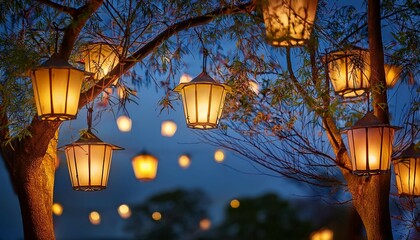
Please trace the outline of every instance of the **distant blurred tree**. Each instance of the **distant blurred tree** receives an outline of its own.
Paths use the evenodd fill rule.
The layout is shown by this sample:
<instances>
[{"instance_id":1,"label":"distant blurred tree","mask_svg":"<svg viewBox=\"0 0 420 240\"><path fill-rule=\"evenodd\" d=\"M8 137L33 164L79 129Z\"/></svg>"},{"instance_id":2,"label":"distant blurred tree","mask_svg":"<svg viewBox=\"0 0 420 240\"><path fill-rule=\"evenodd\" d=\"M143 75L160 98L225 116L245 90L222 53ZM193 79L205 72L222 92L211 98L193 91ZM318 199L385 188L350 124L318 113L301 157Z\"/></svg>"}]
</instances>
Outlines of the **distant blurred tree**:
<instances>
[{"instance_id":1,"label":"distant blurred tree","mask_svg":"<svg viewBox=\"0 0 420 240\"><path fill-rule=\"evenodd\" d=\"M311 222L299 219L298 214L298 210L292 206L285 200L272 193L254 198L247 198L239 199L241 205L237 208L233 208L228 205L225 209L225 218L217 230L217 239L234 240L248 240L262 239L266 240L275 239L307 239L311 230Z\"/></svg>"},{"instance_id":2,"label":"distant blurred tree","mask_svg":"<svg viewBox=\"0 0 420 240\"><path fill-rule=\"evenodd\" d=\"M201 219L208 217L207 209L209 198L200 190L178 190L158 194L151 197L144 202L134 207L132 216L127 223L126 227L126 231L132 234L134 239L161 240L174 240L179 239L181 240L194 239L195 234L199 233L199 223ZM159 212L161 216L160 220L155 220L151 217L154 212Z\"/></svg>"}]
</instances>

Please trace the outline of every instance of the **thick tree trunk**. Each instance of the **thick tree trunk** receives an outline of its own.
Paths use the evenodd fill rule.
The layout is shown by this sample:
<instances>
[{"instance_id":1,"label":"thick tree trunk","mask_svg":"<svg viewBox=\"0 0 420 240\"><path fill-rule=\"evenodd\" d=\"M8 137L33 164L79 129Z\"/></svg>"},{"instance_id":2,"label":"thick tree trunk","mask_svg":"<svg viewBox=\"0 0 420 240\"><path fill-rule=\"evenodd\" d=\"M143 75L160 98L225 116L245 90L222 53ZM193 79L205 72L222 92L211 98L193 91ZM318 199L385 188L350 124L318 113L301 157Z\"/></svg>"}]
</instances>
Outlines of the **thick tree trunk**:
<instances>
[{"instance_id":1,"label":"thick tree trunk","mask_svg":"<svg viewBox=\"0 0 420 240\"><path fill-rule=\"evenodd\" d=\"M369 240L388 240L393 239L389 207L390 174L366 177L356 176L346 172L346 177L349 189L353 198L353 205L361 218Z\"/></svg>"}]
</instances>

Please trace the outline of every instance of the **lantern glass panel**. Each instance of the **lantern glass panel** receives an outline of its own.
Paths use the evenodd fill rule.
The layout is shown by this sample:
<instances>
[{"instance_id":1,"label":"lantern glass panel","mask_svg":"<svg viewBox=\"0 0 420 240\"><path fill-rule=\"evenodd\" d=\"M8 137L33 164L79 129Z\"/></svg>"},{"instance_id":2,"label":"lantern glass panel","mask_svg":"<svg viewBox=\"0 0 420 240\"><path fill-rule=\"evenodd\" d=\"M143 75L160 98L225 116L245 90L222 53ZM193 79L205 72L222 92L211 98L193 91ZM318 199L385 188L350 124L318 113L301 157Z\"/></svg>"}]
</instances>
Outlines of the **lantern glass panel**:
<instances>
[{"instance_id":1,"label":"lantern glass panel","mask_svg":"<svg viewBox=\"0 0 420 240\"><path fill-rule=\"evenodd\" d=\"M352 50L344 52L337 52L331 53L328 65L329 75L333 86L336 93L344 97L356 97L362 95L370 86L370 62L369 53L364 50Z\"/></svg>"},{"instance_id":2,"label":"lantern glass panel","mask_svg":"<svg viewBox=\"0 0 420 240\"><path fill-rule=\"evenodd\" d=\"M396 160L394 166L396 181L398 192L401 195L420 196L420 158L416 158L405 158Z\"/></svg>"},{"instance_id":3,"label":"lantern glass panel","mask_svg":"<svg viewBox=\"0 0 420 240\"><path fill-rule=\"evenodd\" d=\"M42 69L39 69L33 72L34 75L32 79L34 80L33 83L35 101L36 103L38 115L39 116L43 115L43 113L50 113L52 112L51 107L51 98L50 91L51 93L50 83L49 72L50 74L50 69L46 68Z\"/></svg>"},{"instance_id":4,"label":"lantern glass panel","mask_svg":"<svg viewBox=\"0 0 420 240\"><path fill-rule=\"evenodd\" d=\"M348 131L348 138L351 155L352 166L355 173L376 173L387 172L390 166L390 162L392 150L392 145L394 129L389 127L370 127L368 128L356 128Z\"/></svg>"},{"instance_id":5,"label":"lantern glass panel","mask_svg":"<svg viewBox=\"0 0 420 240\"><path fill-rule=\"evenodd\" d=\"M112 148L110 145L102 144L88 144L84 145L75 145L65 148L70 176L73 187L77 190L98 190L106 187L108 179L112 156Z\"/></svg>"},{"instance_id":6,"label":"lantern glass panel","mask_svg":"<svg viewBox=\"0 0 420 240\"><path fill-rule=\"evenodd\" d=\"M263 0L263 15L266 28L266 33L268 40L272 45L279 46L285 46L302 45L309 39L312 26L315 19L317 4L318 0Z\"/></svg>"}]
</instances>

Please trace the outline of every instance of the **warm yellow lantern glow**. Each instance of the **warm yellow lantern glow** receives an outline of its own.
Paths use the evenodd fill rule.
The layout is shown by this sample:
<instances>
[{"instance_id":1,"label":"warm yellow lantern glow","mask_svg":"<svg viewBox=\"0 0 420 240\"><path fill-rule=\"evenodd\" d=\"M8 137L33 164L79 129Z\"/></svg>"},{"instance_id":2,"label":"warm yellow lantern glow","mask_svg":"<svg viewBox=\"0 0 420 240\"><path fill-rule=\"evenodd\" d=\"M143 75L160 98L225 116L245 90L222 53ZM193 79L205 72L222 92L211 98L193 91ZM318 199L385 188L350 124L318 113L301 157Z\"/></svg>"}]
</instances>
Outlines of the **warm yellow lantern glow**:
<instances>
[{"instance_id":1,"label":"warm yellow lantern glow","mask_svg":"<svg viewBox=\"0 0 420 240\"><path fill-rule=\"evenodd\" d=\"M118 207L118 212L121 218L125 219L130 217L131 215L131 211L128 205L124 204L123 204Z\"/></svg>"},{"instance_id":2,"label":"warm yellow lantern glow","mask_svg":"<svg viewBox=\"0 0 420 240\"><path fill-rule=\"evenodd\" d=\"M180 77L180 83L186 83L191 81L192 79L193 78L189 75L185 73Z\"/></svg>"},{"instance_id":3,"label":"warm yellow lantern glow","mask_svg":"<svg viewBox=\"0 0 420 240\"><path fill-rule=\"evenodd\" d=\"M396 181L399 196L413 196L420 197L420 149L413 144L411 144L408 148L404 150L401 154L393 159Z\"/></svg>"},{"instance_id":4,"label":"warm yellow lantern glow","mask_svg":"<svg viewBox=\"0 0 420 240\"><path fill-rule=\"evenodd\" d=\"M131 131L132 124L132 120L127 116L124 116L124 115L117 118L117 123L118 129L122 132L127 132Z\"/></svg>"},{"instance_id":5,"label":"warm yellow lantern glow","mask_svg":"<svg viewBox=\"0 0 420 240\"><path fill-rule=\"evenodd\" d=\"M176 132L177 128L177 124L175 122L168 120L164 121L163 121L161 125L161 135L167 137L172 137Z\"/></svg>"},{"instance_id":6,"label":"warm yellow lantern glow","mask_svg":"<svg viewBox=\"0 0 420 240\"><path fill-rule=\"evenodd\" d=\"M144 181L150 181L154 179L155 179L157 171L158 165L158 159L152 155L147 153L148 152L143 152L133 158L132 160L132 164L136 178L139 180Z\"/></svg>"},{"instance_id":7,"label":"warm yellow lantern glow","mask_svg":"<svg viewBox=\"0 0 420 240\"><path fill-rule=\"evenodd\" d=\"M220 149L216 150L214 154L214 158L216 162L220 163L224 161L225 157L224 151Z\"/></svg>"},{"instance_id":8,"label":"warm yellow lantern glow","mask_svg":"<svg viewBox=\"0 0 420 240\"><path fill-rule=\"evenodd\" d=\"M233 199L232 201L231 199L230 206L233 208L239 208L240 204L239 200L235 199Z\"/></svg>"},{"instance_id":9,"label":"warm yellow lantern glow","mask_svg":"<svg viewBox=\"0 0 420 240\"><path fill-rule=\"evenodd\" d=\"M359 174L363 175L368 174L381 174L389 172L393 141L394 132L396 128L387 124L381 124L377 118L372 113L368 113L347 131L348 141L351 156L352 168L354 174Z\"/></svg>"},{"instance_id":10,"label":"warm yellow lantern glow","mask_svg":"<svg viewBox=\"0 0 420 240\"><path fill-rule=\"evenodd\" d=\"M54 203L52 206L52 210L53 214L57 216L61 216L63 212L63 208L61 204L57 203Z\"/></svg>"},{"instance_id":11,"label":"warm yellow lantern glow","mask_svg":"<svg viewBox=\"0 0 420 240\"><path fill-rule=\"evenodd\" d=\"M162 220L161 219L162 217L161 213L156 211L157 212L153 212L152 215L152 219L156 221Z\"/></svg>"},{"instance_id":12,"label":"warm yellow lantern glow","mask_svg":"<svg viewBox=\"0 0 420 240\"><path fill-rule=\"evenodd\" d=\"M355 97L360 96L366 92L370 87L370 61L369 52L365 50L359 49L353 49L353 50L333 52L328 55L328 66L329 76L332 84L336 93L337 94L344 97Z\"/></svg>"},{"instance_id":13,"label":"warm yellow lantern glow","mask_svg":"<svg viewBox=\"0 0 420 240\"><path fill-rule=\"evenodd\" d=\"M100 224L101 220L101 217L99 213L95 211L92 211L89 215L89 219L91 223L91 224L96 225Z\"/></svg>"},{"instance_id":14,"label":"warm yellow lantern glow","mask_svg":"<svg viewBox=\"0 0 420 240\"><path fill-rule=\"evenodd\" d=\"M394 87L395 85L398 81L400 77L401 71L402 73L402 67L398 66L385 64L384 66L386 82L387 87L390 88Z\"/></svg>"},{"instance_id":15,"label":"warm yellow lantern glow","mask_svg":"<svg viewBox=\"0 0 420 240\"><path fill-rule=\"evenodd\" d=\"M88 129L77 141L63 147L65 151L67 160L68 167L72 185L74 190L93 191L102 190L106 188L111 164L113 150L122 150L123 148L103 142Z\"/></svg>"},{"instance_id":16,"label":"warm yellow lantern glow","mask_svg":"<svg viewBox=\"0 0 420 240\"><path fill-rule=\"evenodd\" d=\"M267 39L269 43L275 46L288 46L303 45L309 38L315 18L318 0L263 0L263 14L266 30Z\"/></svg>"},{"instance_id":17,"label":"warm yellow lantern glow","mask_svg":"<svg viewBox=\"0 0 420 240\"><path fill-rule=\"evenodd\" d=\"M186 83L181 83L173 90L180 93L183 100L184 112L188 128L203 129L210 129L217 128L223 109L226 93L230 91L230 87L224 84L216 83L204 70L202 73L191 81Z\"/></svg>"},{"instance_id":18,"label":"warm yellow lantern glow","mask_svg":"<svg viewBox=\"0 0 420 240\"><path fill-rule=\"evenodd\" d=\"M85 71L89 72L94 74L94 79L101 79L107 76L110 71L119 63L119 56L118 58L119 47L104 43L92 43L87 45L85 51L84 50Z\"/></svg>"},{"instance_id":19,"label":"warm yellow lantern glow","mask_svg":"<svg viewBox=\"0 0 420 240\"><path fill-rule=\"evenodd\" d=\"M201 230L206 231L210 229L211 227L211 223L210 219L206 218L202 219L201 219L199 223L199 225Z\"/></svg>"},{"instance_id":20,"label":"warm yellow lantern glow","mask_svg":"<svg viewBox=\"0 0 420 240\"><path fill-rule=\"evenodd\" d=\"M191 160L189 156L184 154L185 155L181 155L178 160L179 166L183 168L184 169L188 168L190 166L191 162Z\"/></svg>"},{"instance_id":21,"label":"warm yellow lantern glow","mask_svg":"<svg viewBox=\"0 0 420 240\"><path fill-rule=\"evenodd\" d=\"M258 83L254 81L250 80L248 81L250 90L252 91L257 95L258 95L260 90L259 88L260 88Z\"/></svg>"},{"instance_id":22,"label":"warm yellow lantern glow","mask_svg":"<svg viewBox=\"0 0 420 240\"><path fill-rule=\"evenodd\" d=\"M66 120L75 119L77 114L80 94L85 72L73 67L66 61L61 60L55 54L40 66L31 71L31 76L36 106L38 116L43 120L58 120L62 121Z\"/></svg>"},{"instance_id":23,"label":"warm yellow lantern glow","mask_svg":"<svg viewBox=\"0 0 420 240\"><path fill-rule=\"evenodd\" d=\"M333 240L333 235L334 237L333 231L327 228L323 228L311 234L310 240Z\"/></svg>"}]
</instances>

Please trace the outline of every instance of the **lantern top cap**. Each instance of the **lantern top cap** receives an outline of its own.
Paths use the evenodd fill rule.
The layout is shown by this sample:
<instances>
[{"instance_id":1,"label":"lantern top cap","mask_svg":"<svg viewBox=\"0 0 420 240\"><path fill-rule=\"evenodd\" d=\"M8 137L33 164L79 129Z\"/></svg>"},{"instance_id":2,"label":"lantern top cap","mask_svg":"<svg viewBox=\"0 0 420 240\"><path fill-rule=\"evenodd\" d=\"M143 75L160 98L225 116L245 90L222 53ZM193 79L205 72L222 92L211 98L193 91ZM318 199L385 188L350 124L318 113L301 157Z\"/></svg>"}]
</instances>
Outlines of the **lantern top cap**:
<instances>
[{"instance_id":1,"label":"lantern top cap","mask_svg":"<svg viewBox=\"0 0 420 240\"><path fill-rule=\"evenodd\" d=\"M219 85L225 88L225 90L229 92L231 91L231 87L225 84L220 83L216 81L211 77L210 77L206 71L202 71L200 74L189 82L181 83L173 90L176 92L180 92L183 88L185 86L193 84L202 84L200 83L207 84Z\"/></svg>"},{"instance_id":2,"label":"lantern top cap","mask_svg":"<svg viewBox=\"0 0 420 240\"><path fill-rule=\"evenodd\" d=\"M146 150L142 150L141 152L136 155L136 157L142 155L152 156L152 157L156 158L156 157L147 151Z\"/></svg>"},{"instance_id":3,"label":"lantern top cap","mask_svg":"<svg viewBox=\"0 0 420 240\"><path fill-rule=\"evenodd\" d=\"M104 142L100 139L94 134L92 133L90 129L89 129L85 132L84 132L78 140L70 144L64 146L59 149L65 148L69 146L85 145L89 144L94 145L108 145L114 150L124 150L124 148L111 144Z\"/></svg>"},{"instance_id":4,"label":"lantern top cap","mask_svg":"<svg viewBox=\"0 0 420 240\"><path fill-rule=\"evenodd\" d=\"M397 156L392 159L394 160L398 160L406 158L420 158L420 148L415 146L417 145L413 143L411 145L404 150Z\"/></svg>"},{"instance_id":5,"label":"lantern top cap","mask_svg":"<svg viewBox=\"0 0 420 240\"><path fill-rule=\"evenodd\" d=\"M53 54L50 58L37 67L35 69L53 68L57 68L62 69L64 68L77 70L83 72L85 71L83 71L77 68L76 68L70 64L65 60L61 58L56 54Z\"/></svg>"},{"instance_id":6,"label":"lantern top cap","mask_svg":"<svg viewBox=\"0 0 420 240\"><path fill-rule=\"evenodd\" d=\"M382 127L380 126L392 128L398 129L401 127L393 126L383 123L372 113L374 112L368 112L365 116L358 120L350 129L364 128L371 127Z\"/></svg>"},{"instance_id":7,"label":"lantern top cap","mask_svg":"<svg viewBox=\"0 0 420 240\"><path fill-rule=\"evenodd\" d=\"M368 54L369 52L368 50L360 47L354 46L352 46L346 49L336 50L329 51L325 56L322 57L323 61L327 61L327 62L340 59L342 58L349 57L362 54Z\"/></svg>"}]
</instances>

